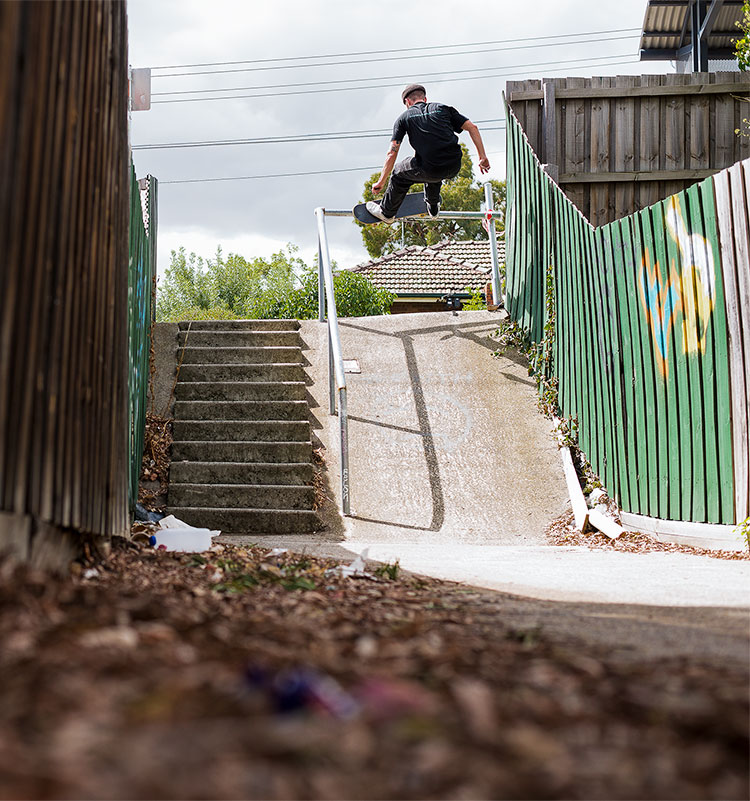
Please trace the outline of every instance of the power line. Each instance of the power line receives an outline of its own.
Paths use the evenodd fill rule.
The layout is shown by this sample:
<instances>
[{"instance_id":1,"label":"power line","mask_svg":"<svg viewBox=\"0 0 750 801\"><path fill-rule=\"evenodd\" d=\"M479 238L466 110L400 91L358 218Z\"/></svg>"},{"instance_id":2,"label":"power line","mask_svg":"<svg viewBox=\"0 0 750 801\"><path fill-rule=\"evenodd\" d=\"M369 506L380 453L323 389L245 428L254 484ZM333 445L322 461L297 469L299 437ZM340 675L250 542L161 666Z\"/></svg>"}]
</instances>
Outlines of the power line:
<instances>
[{"instance_id":1,"label":"power line","mask_svg":"<svg viewBox=\"0 0 750 801\"><path fill-rule=\"evenodd\" d=\"M381 137L390 134L392 129L369 129L358 131L308 133L280 136L261 137L229 140L208 140L192 142L182 142L153 144L133 145L132 150L174 149L196 147L237 145L254 144L264 144L325 141L341 139L351 139ZM502 118L487 120L477 120L475 124L484 124L496 122L502 122L501 126L483 128L484 131L505 130L505 124Z\"/></svg>"},{"instance_id":2,"label":"power line","mask_svg":"<svg viewBox=\"0 0 750 801\"><path fill-rule=\"evenodd\" d=\"M368 59L349 60L305 65L307 67L338 66L352 64L361 64L391 61L453 56L466 54L473 55L494 52L532 49L542 47L546 48L563 45L586 44L631 39L641 34L629 34L624 36L609 37L557 42L550 42L508 47L499 47L480 50L458 51L450 53L429 53ZM202 75L227 74L243 72L250 72L300 68L296 65L278 65L272 66L218 70L175 73L166 73L162 75L154 75L153 78L180 77Z\"/></svg>"},{"instance_id":3,"label":"power line","mask_svg":"<svg viewBox=\"0 0 750 801\"><path fill-rule=\"evenodd\" d=\"M177 184L218 182L222 182L240 180L251 180L272 178L295 177L354 172L373 172L381 169L381 166L350 168L344 168L328 170L295 172L287 173L268 174L245 176L236 176L212 178L190 179L159 181L159 186ZM493 151L487 155L498 155L506 151Z\"/></svg>"},{"instance_id":4,"label":"power line","mask_svg":"<svg viewBox=\"0 0 750 801\"><path fill-rule=\"evenodd\" d=\"M335 58L389 53L425 51L429 50L458 47L470 47L519 42L601 35L615 33L640 32L640 28L627 28L621 29L528 37L480 42L469 42L427 46L365 51L342 53L333 53L314 55L272 58L191 64L166 65L151 67L152 70L169 69L182 69L211 66L228 66L238 64L255 64L285 61L299 61L323 58Z\"/></svg>"},{"instance_id":5,"label":"power line","mask_svg":"<svg viewBox=\"0 0 750 801\"><path fill-rule=\"evenodd\" d=\"M321 81L237 87L227 87L207 89L185 90L152 93L152 97L191 94L204 94L220 92L274 89L316 86L367 81L390 80L405 80L410 76L396 75L364 78L355 78ZM562 66L583 62L599 61L620 58L632 57L631 53L623 53L604 56L573 59L528 63L521 65L504 65L501 69L515 69L549 65L554 64ZM463 74L473 72L480 72L487 69L480 67L420 74L420 80L439 76Z\"/></svg>"},{"instance_id":6,"label":"power line","mask_svg":"<svg viewBox=\"0 0 750 801\"><path fill-rule=\"evenodd\" d=\"M160 104L196 102L203 102L272 97L278 97L337 92L381 88L391 88L401 86L401 83L388 83L386 84L375 84L367 86L353 86L322 89L311 89L286 92L276 92L245 95L236 95L217 97L181 98L166 100L153 100L151 105ZM442 78L439 83L458 82L469 80L479 80L502 77L515 73L501 72L497 73L455 78ZM570 69L579 69L589 66L614 66L625 64L637 63L637 59L633 58L623 61L608 62L597 65L589 64L574 65Z\"/></svg>"},{"instance_id":7,"label":"power line","mask_svg":"<svg viewBox=\"0 0 750 801\"><path fill-rule=\"evenodd\" d=\"M292 177L338 173L380 170L379 166L373 167L345 168L329 170L298 172L256 175L213 178L189 179L166 181L159 181L159 186L170 184L201 183L230 181L237 180L247 180L271 178Z\"/></svg>"}]
</instances>

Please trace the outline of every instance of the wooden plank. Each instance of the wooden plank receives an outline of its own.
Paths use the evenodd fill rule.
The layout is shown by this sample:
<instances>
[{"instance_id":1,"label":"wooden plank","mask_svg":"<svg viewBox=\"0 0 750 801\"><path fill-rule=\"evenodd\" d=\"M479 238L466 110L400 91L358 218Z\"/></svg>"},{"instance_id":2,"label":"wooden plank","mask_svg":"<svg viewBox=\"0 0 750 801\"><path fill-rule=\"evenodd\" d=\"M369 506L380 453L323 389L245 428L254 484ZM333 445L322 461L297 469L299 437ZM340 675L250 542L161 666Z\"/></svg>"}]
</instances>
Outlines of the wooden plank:
<instances>
[{"instance_id":1,"label":"wooden plank","mask_svg":"<svg viewBox=\"0 0 750 801\"><path fill-rule=\"evenodd\" d=\"M744 79L740 86L732 82L727 82L711 84L707 83L685 84L665 84L657 87L639 86L634 86L621 92L617 88L604 85L579 88L570 88L560 89L557 93L558 99L610 99L622 96L629 97L658 96L671 96L729 94L739 91L750 91L750 80ZM541 100L543 95L541 89L532 88L509 93L509 102L516 103L534 100ZM669 75L668 78L682 78L682 75Z\"/></svg>"},{"instance_id":2,"label":"wooden plank","mask_svg":"<svg viewBox=\"0 0 750 801\"><path fill-rule=\"evenodd\" d=\"M612 539L616 539L624 532L624 528L611 518L596 509L592 509L589 513L589 524L598 529L599 531Z\"/></svg>"},{"instance_id":3,"label":"wooden plank","mask_svg":"<svg viewBox=\"0 0 750 801\"><path fill-rule=\"evenodd\" d=\"M619 380L621 373L620 352L617 310L614 301L614 274L611 244L612 224L593 232L596 249L597 259L593 276L595 288L598 295L597 312L597 324L599 333L600 380L601 384L603 445L605 453L603 473L606 478L604 483L612 497L622 498L620 461L623 451Z\"/></svg>"},{"instance_id":4,"label":"wooden plank","mask_svg":"<svg viewBox=\"0 0 750 801\"><path fill-rule=\"evenodd\" d=\"M635 98L620 95L614 103L614 172L633 172L635 164ZM617 186L614 191L615 202L614 207L614 219L618 219L634 211L635 187L628 182ZM635 79L631 77L617 77L615 84L618 91L635 86Z\"/></svg>"},{"instance_id":5,"label":"wooden plank","mask_svg":"<svg viewBox=\"0 0 750 801\"><path fill-rule=\"evenodd\" d=\"M735 478L735 523L744 520L749 514L746 488L750 479L750 447L747 442L750 435L750 424L747 398L748 388L748 370L750 355L745 351L743 333L743 313L739 274L741 269L740 261L744 256L738 250L735 234L734 206L732 194L733 187L729 171L723 171L713 178L716 195L716 207L721 255L721 262L728 340L728 358L729 362L733 452L733 470Z\"/></svg>"},{"instance_id":6,"label":"wooden plank","mask_svg":"<svg viewBox=\"0 0 750 801\"><path fill-rule=\"evenodd\" d=\"M744 546L738 539L734 526L678 521L664 520L652 517L621 512L621 520L624 528L628 530L650 534L660 541L686 545L698 548L705 548L736 551L744 550Z\"/></svg>"},{"instance_id":7,"label":"wooden plank","mask_svg":"<svg viewBox=\"0 0 750 801\"><path fill-rule=\"evenodd\" d=\"M604 275L608 305L606 317L610 330L611 352L611 361L608 367L611 389L611 402L615 427L612 443L613 453L613 472L616 477L617 491L614 497L622 500L621 505L632 506L627 438L632 418L632 400L629 396L628 377L632 376L632 359L627 309L622 291L621 280L622 241L619 222L610 225L605 233L605 245L606 269Z\"/></svg>"},{"instance_id":8,"label":"wooden plank","mask_svg":"<svg viewBox=\"0 0 750 801\"><path fill-rule=\"evenodd\" d=\"M735 142L737 135L735 131L735 108L737 103L732 95L716 95L712 100L714 113L710 136L713 146L711 165L717 169L721 169L731 166L735 160Z\"/></svg>"},{"instance_id":9,"label":"wooden plank","mask_svg":"<svg viewBox=\"0 0 750 801\"><path fill-rule=\"evenodd\" d=\"M639 294L644 305L644 316L648 323L642 327L642 354L644 361L644 384L646 398L648 455L649 511L653 516L666 516L667 505L666 482L662 477L662 473L668 479L666 464L666 428L667 424L663 388L662 370L664 342L660 329L659 304L654 302L654 297L658 300L661 289L656 268L658 257L655 250L652 216L660 210L657 205L639 214L641 239L636 253L641 265L639 273Z\"/></svg>"},{"instance_id":10,"label":"wooden plank","mask_svg":"<svg viewBox=\"0 0 750 801\"><path fill-rule=\"evenodd\" d=\"M683 193L666 200L663 205L663 223L666 254L662 274L675 290L674 319L669 331L670 369L665 379L667 392L667 410L670 423L669 476L670 491L669 518L679 520L692 519L693 494L703 494L704 482L700 480L702 472L692 461L702 459L702 448L694 453L692 445L694 424L702 428L702 413L700 407L701 387L691 387L688 376L688 361L686 329L690 326L689 320L695 321L694 306L695 290L692 277L691 229L686 198Z\"/></svg>"},{"instance_id":11,"label":"wooden plank","mask_svg":"<svg viewBox=\"0 0 750 801\"><path fill-rule=\"evenodd\" d=\"M629 299L634 295L632 279L634 272L632 265L632 248L627 246L630 242L630 220L626 218L612 225L610 246L612 250L614 286L620 342L621 360L619 382L619 398L621 429L618 445L621 451L620 467L621 507L633 510L640 509L639 488L640 465L638 457L640 439L637 432L643 430L643 425L639 427L636 412L636 390L637 374Z\"/></svg>"},{"instance_id":12,"label":"wooden plank","mask_svg":"<svg viewBox=\"0 0 750 801\"><path fill-rule=\"evenodd\" d=\"M750 395L747 384L750 379L747 373L747 368L750 361L750 312L747 306L750 301L750 227L748 223L748 195L745 181L747 164L739 163L729 169L731 191L733 230L736 256L735 267L737 279L737 295L739 310L740 334L746 371L745 378L745 392L743 398L746 408L750 407ZM744 448L746 454L745 461L750 462L747 448ZM737 391L742 394L741 386L737 386ZM744 485L741 475L740 482Z\"/></svg>"},{"instance_id":13,"label":"wooden plank","mask_svg":"<svg viewBox=\"0 0 750 801\"><path fill-rule=\"evenodd\" d=\"M610 157L610 135L611 131L610 110L610 100L602 97L592 101L590 119L590 173L607 173L611 172ZM609 221L609 187L605 184L598 184L591 187L590 199L589 218L592 224L596 226L604 224ZM607 83L610 79L604 78L592 78L592 83Z\"/></svg>"},{"instance_id":14,"label":"wooden plank","mask_svg":"<svg viewBox=\"0 0 750 801\"><path fill-rule=\"evenodd\" d=\"M657 96L645 95L640 99L639 110L639 153L637 161L634 165L635 170L641 172L654 172L660 170L662 165L660 159L662 151L663 131L661 110L660 105L662 101ZM653 182L641 182L637 190L637 210L646 208L661 199L658 186ZM664 76L649 75L641 77L641 85L649 87L661 86Z\"/></svg>"},{"instance_id":15,"label":"wooden plank","mask_svg":"<svg viewBox=\"0 0 750 801\"><path fill-rule=\"evenodd\" d=\"M675 373L676 339L674 324L679 303L676 287L672 287L670 269L664 220L667 207L667 200L651 208L653 258L662 291L666 290L664 297L659 303L664 315L660 322L661 330L657 332L657 339L662 340L659 349L661 358L656 360L658 369L656 388L657 407L660 423L658 434L660 494L659 516L666 518L673 517L679 519L679 494L681 486L679 447L679 412L677 407Z\"/></svg>"},{"instance_id":16,"label":"wooden plank","mask_svg":"<svg viewBox=\"0 0 750 801\"><path fill-rule=\"evenodd\" d=\"M642 227L649 213L645 211L621 221L624 250L624 279L629 316L633 357L633 394L635 429L637 440L637 474L638 508L644 511L656 505L657 489L655 477L656 450L653 435L653 380L650 358L650 334L641 292L641 281L644 265L644 255Z\"/></svg>"},{"instance_id":17,"label":"wooden plank","mask_svg":"<svg viewBox=\"0 0 750 801\"><path fill-rule=\"evenodd\" d=\"M586 121L584 113L585 107L583 100L572 100L568 102L558 102L558 107L562 109L561 116L564 121L562 125L563 145L564 155L561 164L561 172L576 175L586 171L585 133ZM579 209L585 213L585 193L583 188L579 186L572 186L565 189L566 194ZM567 78L566 86L584 86L585 78Z\"/></svg>"},{"instance_id":18,"label":"wooden plank","mask_svg":"<svg viewBox=\"0 0 750 801\"><path fill-rule=\"evenodd\" d=\"M554 247L555 251L554 266L555 306L554 373L558 386L558 404L560 416L567 419L570 413L570 359L568 355L571 339L568 310L569 298L569 283L568 250L566 242L566 233L562 218L563 193L558 190L552 192L552 208L554 231Z\"/></svg>"},{"instance_id":19,"label":"wooden plank","mask_svg":"<svg viewBox=\"0 0 750 801\"><path fill-rule=\"evenodd\" d=\"M574 416L578 424L579 443L584 452L588 447L589 414L585 385L587 378L586 334L584 325L582 308L585 296L582 290L582 244L579 236L572 204L568 201L564 205L564 224L567 232L570 251L570 265L572 334L570 355L572 363L572 371L574 382Z\"/></svg>"},{"instance_id":20,"label":"wooden plank","mask_svg":"<svg viewBox=\"0 0 750 801\"><path fill-rule=\"evenodd\" d=\"M704 213L704 222L707 242L711 243L714 262L714 304L705 333L705 346L703 350L704 394L706 409L706 428L712 435L706 438L707 522L722 523L733 523L735 515L732 440L732 426L728 425L732 412L730 365L731 354L729 337L726 287L723 275L724 269L719 269L720 251L723 259L723 245L715 246L720 240L714 192L715 179L700 186Z\"/></svg>"},{"instance_id":21,"label":"wooden plank","mask_svg":"<svg viewBox=\"0 0 750 801\"><path fill-rule=\"evenodd\" d=\"M567 173L560 174L558 180L561 185L581 183L594 184L618 182L627 183L655 182L660 181L689 181L702 180L715 174L718 169L710 168L699 169L661 170L648 172L640 171L619 172L615 171L583 174Z\"/></svg>"},{"instance_id":22,"label":"wooden plank","mask_svg":"<svg viewBox=\"0 0 750 801\"><path fill-rule=\"evenodd\" d=\"M714 262L711 244L706 241L703 219L705 215L712 213L712 209L705 209L698 185L688 188L684 194L686 206L685 217L690 223L689 253L684 253L685 247L681 248L682 261L680 274L683 303L683 348L688 345L686 357L688 372L690 407L690 421L688 430L682 435L692 448L691 464L683 467L683 473L687 473L688 466L692 470L691 507L681 520L707 520L707 495L706 462L707 443L711 436L710 432L706 432L706 393L714 394L711 384L712 366L708 364L704 353L705 347L702 343L704 326L708 324L701 311L701 300L704 296L703 278L697 274L693 264L703 265ZM699 346L691 351L693 345Z\"/></svg>"},{"instance_id":23,"label":"wooden plank","mask_svg":"<svg viewBox=\"0 0 750 801\"><path fill-rule=\"evenodd\" d=\"M586 381L584 385L584 399L588 406L588 425L586 455L597 473L601 472L604 453L602 437L603 400L601 395L602 387L601 364L599 345L599 333L596 317L599 301L593 282L593 272L596 268L595 243L593 233L582 226L581 221L576 219L576 232L581 244L583 256L581 265L582 319L583 324L581 332L586 344Z\"/></svg>"},{"instance_id":24,"label":"wooden plank","mask_svg":"<svg viewBox=\"0 0 750 801\"><path fill-rule=\"evenodd\" d=\"M582 492L570 451L567 446L562 446L560 450L564 474L574 516L576 527L580 532L585 532L588 527L589 512L587 504Z\"/></svg>"},{"instance_id":25,"label":"wooden plank","mask_svg":"<svg viewBox=\"0 0 750 801\"><path fill-rule=\"evenodd\" d=\"M692 97L688 105L689 113L689 138L687 167L691 169L707 169L711 167L709 140L710 136L710 98L706 96Z\"/></svg>"},{"instance_id":26,"label":"wooden plank","mask_svg":"<svg viewBox=\"0 0 750 801\"><path fill-rule=\"evenodd\" d=\"M523 129L526 136L531 147L535 153L541 152L542 142L542 103L541 105L542 94L539 98L527 104ZM536 89L538 87L541 93L541 80L528 80L527 85L532 86Z\"/></svg>"},{"instance_id":27,"label":"wooden plank","mask_svg":"<svg viewBox=\"0 0 750 801\"><path fill-rule=\"evenodd\" d=\"M553 180L557 180L558 168L557 135L557 126L555 102L555 81L543 80L543 148L541 157L546 165L547 169Z\"/></svg>"},{"instance_id":28,"label":"wooden plank","mask_svg":"<svg viewBox=\"0 0 750 801\"><path fill-rule=\"evenodd\" d=\"M748 429L745 445L746 479L743 486L743 476L735 474L736 492L736 509L738 522L750 517L750 262L739 260L739 253L736 266L738 278L738 295L745 367L745 392L744 396ZM745 203L744 207L745 221L745 231L750 233L750 220L748 220L748 204L750 197L750 161L746 160L742 163L745 193ZM743 255L748 254L745 250Z\"/></svg>"},{"instance_id":29,"label":"wooden plank","mask_svg":"<svg viewBox=\"0 0 750 801\"><path fill-rule=\"evenodd\" d=\"M664 143L665 155L665 168L673 173L664 179L666 180L675 180L679 179L674 173L679 171L681 174L685 169L685 102L682 96L673 96L668 99L665 108L666 113L665 122L665 139Z\"/></svg>"}]
</instances>

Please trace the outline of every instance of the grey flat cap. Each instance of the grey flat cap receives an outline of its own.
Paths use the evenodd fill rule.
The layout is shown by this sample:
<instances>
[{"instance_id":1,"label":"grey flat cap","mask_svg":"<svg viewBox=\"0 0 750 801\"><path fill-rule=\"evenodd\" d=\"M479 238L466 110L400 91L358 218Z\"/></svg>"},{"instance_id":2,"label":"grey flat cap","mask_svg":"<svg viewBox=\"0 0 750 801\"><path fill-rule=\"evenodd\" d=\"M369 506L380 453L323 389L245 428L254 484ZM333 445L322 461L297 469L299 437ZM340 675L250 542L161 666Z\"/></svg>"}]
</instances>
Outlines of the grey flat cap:
<instances>
[{"instance_id":1,"label":"grey flat cap","mask_svg":"<svg viewBox=\"0 0 750 801\"><path fill-rule=\"evenodd\" d=\"M420 84L409 84L403 91L402 94L402 102L405 104L407 97L413 92L418 91L426 95L425 87Z\"/></svg>"}]
</instances>

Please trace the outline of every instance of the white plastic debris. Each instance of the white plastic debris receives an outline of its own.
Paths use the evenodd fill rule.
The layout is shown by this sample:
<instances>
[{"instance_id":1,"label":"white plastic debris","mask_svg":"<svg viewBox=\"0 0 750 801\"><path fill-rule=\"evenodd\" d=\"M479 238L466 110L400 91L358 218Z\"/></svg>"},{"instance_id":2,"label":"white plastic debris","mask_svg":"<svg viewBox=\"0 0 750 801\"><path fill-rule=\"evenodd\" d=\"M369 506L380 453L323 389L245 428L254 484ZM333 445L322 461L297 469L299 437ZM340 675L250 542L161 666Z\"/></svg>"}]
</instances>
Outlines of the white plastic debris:
<instances>
[{"instance_id":1,"label":"white plastic debris","mask_svg":"<svg viewBox=\"0 0 750 801\"><path fill-rule=\"evenodd\" d=\"M366 578L376 580L374 576L365 570L369 548L365 548L349 565L340 565L326 571L326 575L336 575L344 578L348 577L355 578Z\"/></svg>"},{"instance_id":2,"label":"white plastic debris","mask_svg":"<svg viewBox=\"0 0 750 801\"><path fill-rule=\"evenodd\" d=\"M272 557L277 556L279 556L288 553L288 549L284 548L274 548L269 552L268 556Z\"/></svg>"},{"instance_id":3,"label":"white plastic debris","mask_svg":"<svg viewBox=\"0 0 750 801\"><path fill-rule=\"evenodd\" d=\"M89 568L83 572L83 579L91 579L96 578L100 575L98 570L93 568Z\"/></svg>"},{"instance_id":4,"label":"white plastic debris","mask_svg":"<svg viewBox=\"0 0 750 801\"><path fill-rule=\"evenodd\" d=\"M221 532L207 529L194 527L180 520L172 514L162 519L151 538L153 545L158 548L163 546L167 551L190 552L203 552L209 550L212 544L212 537L218 536Z\"/></svg>"}]
</instances>

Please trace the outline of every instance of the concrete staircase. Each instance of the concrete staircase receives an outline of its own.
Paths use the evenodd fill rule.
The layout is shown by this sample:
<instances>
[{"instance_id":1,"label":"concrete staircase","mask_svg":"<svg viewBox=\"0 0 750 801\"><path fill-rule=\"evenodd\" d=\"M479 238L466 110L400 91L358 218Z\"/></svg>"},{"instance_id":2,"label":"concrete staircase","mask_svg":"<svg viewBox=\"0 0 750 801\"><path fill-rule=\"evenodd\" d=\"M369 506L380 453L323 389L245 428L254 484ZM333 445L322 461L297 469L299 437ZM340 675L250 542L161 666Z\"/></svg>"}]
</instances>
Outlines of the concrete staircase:
<instances>
[{"instance_id":1,"label":"concrete staircase","mask_svg":"<svg viewBox=\"0 0 750 801\"><path fill-rule=\"evenodd\" d=\"M173 432L174 436L168 504L170 513L189 524L234 533L282 534L311 532L321 526L313 508L313 472L311 436L299 324L296 320L252 320L248 321L197 321L180 323L178 359L185 349L176 388Z\"/></svg>"}]
</instances>

